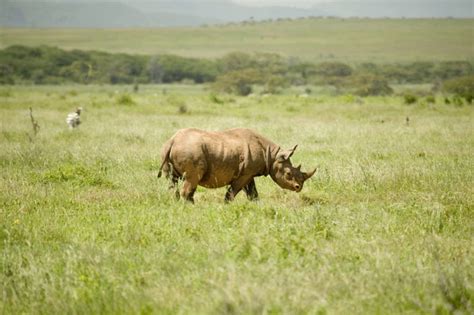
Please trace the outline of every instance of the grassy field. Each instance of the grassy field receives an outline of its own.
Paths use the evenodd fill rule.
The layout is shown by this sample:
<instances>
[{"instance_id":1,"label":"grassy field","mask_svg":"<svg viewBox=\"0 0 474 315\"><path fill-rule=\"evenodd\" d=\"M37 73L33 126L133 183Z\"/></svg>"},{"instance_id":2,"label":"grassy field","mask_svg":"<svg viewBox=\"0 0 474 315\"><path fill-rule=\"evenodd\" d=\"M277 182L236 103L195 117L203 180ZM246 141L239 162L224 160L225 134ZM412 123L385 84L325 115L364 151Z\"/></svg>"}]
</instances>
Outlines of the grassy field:
<instances>
[{"instance_id":1,"label":"grassy field","mask_svg":"<svg viewBox=\"0 0 474 315\"><path fill-rule=\"evenodd\" d=\"M0 314L38 313L59 314L224 314L405 314L409 313L472 314L474 310L474 207L473 175L474 119L472 106L446 106L439 99L432 107L421 103L407 107L398 96L356 99L350 96L315 96L303 99L291 95L247 98L217 96L223 104L214 103L202 87L166 87L148 86L133 94L130 87L88 86L38 87L0 87L1 132L0 137ZM197 189L195 206L174 199L165 180L156 178L161 144L178 129L191 126L215 130L242 126L255 129L286 148L298 143L299 147L293 158L294 163L303 163L304 170L319 165L319 170L299 194L282 190L268 178L257 178L261 201L249 202L242 194L230 205L223 202L225 189L209 190ZM64 116L77 106L84 106L83 123L78 131L67 131ZM37 136L33 135L28 112L30 105L41 128ZM133 103L119 104L123 94L131 96Z\"/></svg>"},{"instance_id":2,"label":"grassy field","mask_svg":"<svg viewBox=\"0 0 474 315\"><path fill-rule=\"evenodd\" d=\"M273 52L314 62L332 60L338 60L352 63L361 62L397 62L453 60L473 60L473 37L474 19L308 19L304 20L259 23L251 25L218 26L194 28L129 29L0 29L0 49L14 44L31 45L49 45L69 49L98 50L139 54L160 54L167 53L185 56L215 58L234 51L259 52Z\"/></svg>"}]
</instances>

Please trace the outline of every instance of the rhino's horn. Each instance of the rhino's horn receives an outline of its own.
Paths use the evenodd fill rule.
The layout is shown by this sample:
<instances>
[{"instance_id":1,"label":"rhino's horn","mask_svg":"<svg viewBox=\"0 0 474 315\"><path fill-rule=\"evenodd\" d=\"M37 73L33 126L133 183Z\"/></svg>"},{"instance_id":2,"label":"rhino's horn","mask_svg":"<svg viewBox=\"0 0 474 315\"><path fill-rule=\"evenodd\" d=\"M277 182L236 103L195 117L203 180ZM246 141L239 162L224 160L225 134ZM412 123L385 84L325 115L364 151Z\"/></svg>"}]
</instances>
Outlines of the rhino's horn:
<instances>
[{"instance_id":1,"label":"rhino's horn","mask_svg":"<svg viewBox=\"0 0 474 315\"><path fill-rule=\"evenodd\" d=\"M301 164L300 164L295 168L299 171L301 171Z\"/></svg>"},{"instance_id":2,"label":"rhino's horn","mask_svg":"<svg viewBox=\"0 0 474 315\"><path fill-rule=\"evenodd\" d=\"M312 177L315 173L317 169L316 167L313 171L307 173L303 173L305 180L306 180Z\"/></svg>"}]
</instances>

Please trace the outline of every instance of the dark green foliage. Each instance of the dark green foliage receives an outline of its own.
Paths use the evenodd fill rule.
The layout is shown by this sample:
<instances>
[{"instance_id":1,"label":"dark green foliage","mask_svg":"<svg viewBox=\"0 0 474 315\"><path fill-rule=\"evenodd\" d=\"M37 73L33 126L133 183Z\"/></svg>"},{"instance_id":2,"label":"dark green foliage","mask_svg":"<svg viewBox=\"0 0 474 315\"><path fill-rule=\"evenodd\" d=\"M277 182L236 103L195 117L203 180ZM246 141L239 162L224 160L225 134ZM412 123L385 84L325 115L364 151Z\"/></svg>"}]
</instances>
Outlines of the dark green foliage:
<instances>
[{"instance_id":1,"label":"dark green foliage","mask_svg":"<svg viewBox=\"0 0 474 315\"><path fill-rule=\"evenodd\" d=\"M409 93L407 93L403 95L404 101L404 103L409 105L412 104L416 103L418 101L418 97L416 95Z\"/></svg>"},{"instance_id":2,"label":"dark green foliage","mask_svg":"<svg viewBox=\"0 0 474 315\"><path fill-rule=\"evenodd\" d=\"M254 68L256 64L251 55L246 53L240 52L234 52L228 54L219 60L218 63L220 71L224 73L232 71L243 70L243 69Z\"/></svg>"},{"instance_id":3,"label":"dark green foliage","mask_svg":"<svg viewBox=\"0 0 474 315\"><path fill-rule=\"evenodd\" d=\"M163 55L165 56L155 57L153 66L154 68L148 70L153 72L155 77L159 78L160 82L170 83L181 81L185 79L190 79L197 83L201 83L214 81L218 73L216 62L202 59L187 58L169 55Z\"/></svg>"},{"instance_id":4,"label":"dark green foliage","mask_svg":"<svg viewBox=\"0 0 474 315\"><path fill-rule=\"evenodd\" d=\"M330 76L343 77L351 75L353 71L351 67L343 63L339 62L325 62L318 65L317 66L315 72L320 75L325 76Z\"/></svg>"},{"instance_id":5,"label":"dark green foliage","mask_svg":"<svg viewBox=\"0 0 474 315\"><path fill-rule=\"evenodd\" d=\"M474 98L474 75L448 80L443 83L443 87L446 92L453 94L459 98L464 98L471 105Z\"/></svg>"},{"instance_id":6,"label":"dark green foliage","mask_svg":"<svg viewBox=\"0 0 474 315\"><path fill-rule=\"evenodd\" d=\"M258 71L250 69L235 71L230 72L218 77L214 85L215 90L238 95L243 96L249 95L252 91L252 85L261 82L261 75Z\"/></svg>"},{"instance_id":7,"label":"dark green foliage","mask_svg":"<svg viewBox=\"0 0 474 315\"><path fill-rule=\"evenodd\" d=\"M393 93L393 89L389 86L388 81L383 78L383 77L371 75L362 75L354 78L351 85L356 88L355 94L361 96L367 96L374 95L372 96L383 95L389 95Z\"/></svg>"},{"instance_id":8,"label":"dark green foliage","mask_svg":"<svg viewBox=\"0 0 474 315\"><path fill-rule=\"evenodd\" d=\"M474 70L472 64L466 61L449 61L445 62L441 62L436 64L432 62L415 62L407 64L387 64L377 65L373 63L364 63L358 66L357 71L364 73L369 73L382 76L391 82L396 83L431 83L460 76L464 76L472 74Z\"/></svg>"},{"instance_id":9,"label":"dark green foliage","mask_svg":"<svg viewBox=\"0 0 474 315\"><path fill-rule=\"evenodd\" d=\"M219 90L240 95L249 95L254 84L262 85L265 93L278 93L281 89L290 85L332 85L338 90L342 88L355 89L358 95L386 95L392 92L389 83L436 83L458 77L472 76L474 72L472 64L466 61L426 62L415 62L407 64L384 64L364 63L353 67L341 62L324 62L317 65L294 58L288 58L272 53L253 53L234 52L215 60L191 58L169 55L146 56L142 55L116 54L95 51L65 50L49 46L29 47L16 45L0 50L0 84L30 83L39 84L56 84L69 83L92 84L96 83L113 84L135 84L158 83L191 82L200 83L215 82ZM463 92L462 97L471 103L472 97Z\"/></svg>"},{"instance_id":10,"label":"dark green foliage","mask_svg":"<svg viewBox=\"0 0 474 315\"><path fill-rule=\"evenodd\" d=\"M0 51L0 84L12 84L16 82L31 82L37 84L57 84L65 82L86 83L102 83L121 84L175 82L187 79L200 83L213 81L218 74L216 62L207 60L187 58L169 55L156 57L122 54L111 54L102 52L73 50L67 51L52 47L42 46L34 48L16 45Z\"/></svg>"}]
</instances>

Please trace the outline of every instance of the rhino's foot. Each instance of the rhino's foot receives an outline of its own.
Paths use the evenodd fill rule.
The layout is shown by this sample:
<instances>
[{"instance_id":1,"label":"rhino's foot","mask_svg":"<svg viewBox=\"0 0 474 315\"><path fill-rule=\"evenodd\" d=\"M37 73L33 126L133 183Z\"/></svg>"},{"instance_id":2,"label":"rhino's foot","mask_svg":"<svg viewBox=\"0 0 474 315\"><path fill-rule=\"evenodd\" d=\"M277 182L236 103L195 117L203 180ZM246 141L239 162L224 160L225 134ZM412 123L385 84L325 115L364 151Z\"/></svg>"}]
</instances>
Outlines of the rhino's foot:
<instances>
[{"instance_id":1,"label":"rhino's foot","mask_svg":"<svg viewBox=\"0 0 474 315\"><path fill-rule=\"evenodd\" d=\"M252 179L244 188L244 190L247 196L248 200L254 201L258 200L258 193L256 189L256 185L254 179Z\"/></svg>"},{"instance_id":2,"label":"rhino's foot","mask_svg":"<svg viewBox=\"0 0 474 315\"><path fill-rule=\"evenodd\" d=\"M235 195L233 191L232 187L229 187L225 195L224 202L225 200L225 204L226 203L233 201L235 197Z\"/></svg>"}]
</instances>

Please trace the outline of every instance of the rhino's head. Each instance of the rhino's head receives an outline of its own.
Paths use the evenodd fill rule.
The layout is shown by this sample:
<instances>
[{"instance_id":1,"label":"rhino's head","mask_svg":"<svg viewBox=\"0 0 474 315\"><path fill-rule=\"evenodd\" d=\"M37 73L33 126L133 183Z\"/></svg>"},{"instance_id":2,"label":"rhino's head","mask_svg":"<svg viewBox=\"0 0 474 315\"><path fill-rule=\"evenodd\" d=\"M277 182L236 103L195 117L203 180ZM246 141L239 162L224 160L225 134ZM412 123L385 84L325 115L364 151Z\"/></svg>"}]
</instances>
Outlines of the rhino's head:
<instances>
[{"instance_id":1,"label":"rhino's head","mask_svg":"<svg viewBox=\"0 0 474 315\"><path fill-rule=\"evenodd\" d=\"M315 168L313 171L307 173L301 171L301 165L294 167L291 163L290 158L293 154L297 147L297 144L290 150L282 150L278 151L272 165L270 169L270 174L273 180L282 188L298 192L302 190L305 181L315 174L316 170Z\"/></svg>"}]
</instances>

